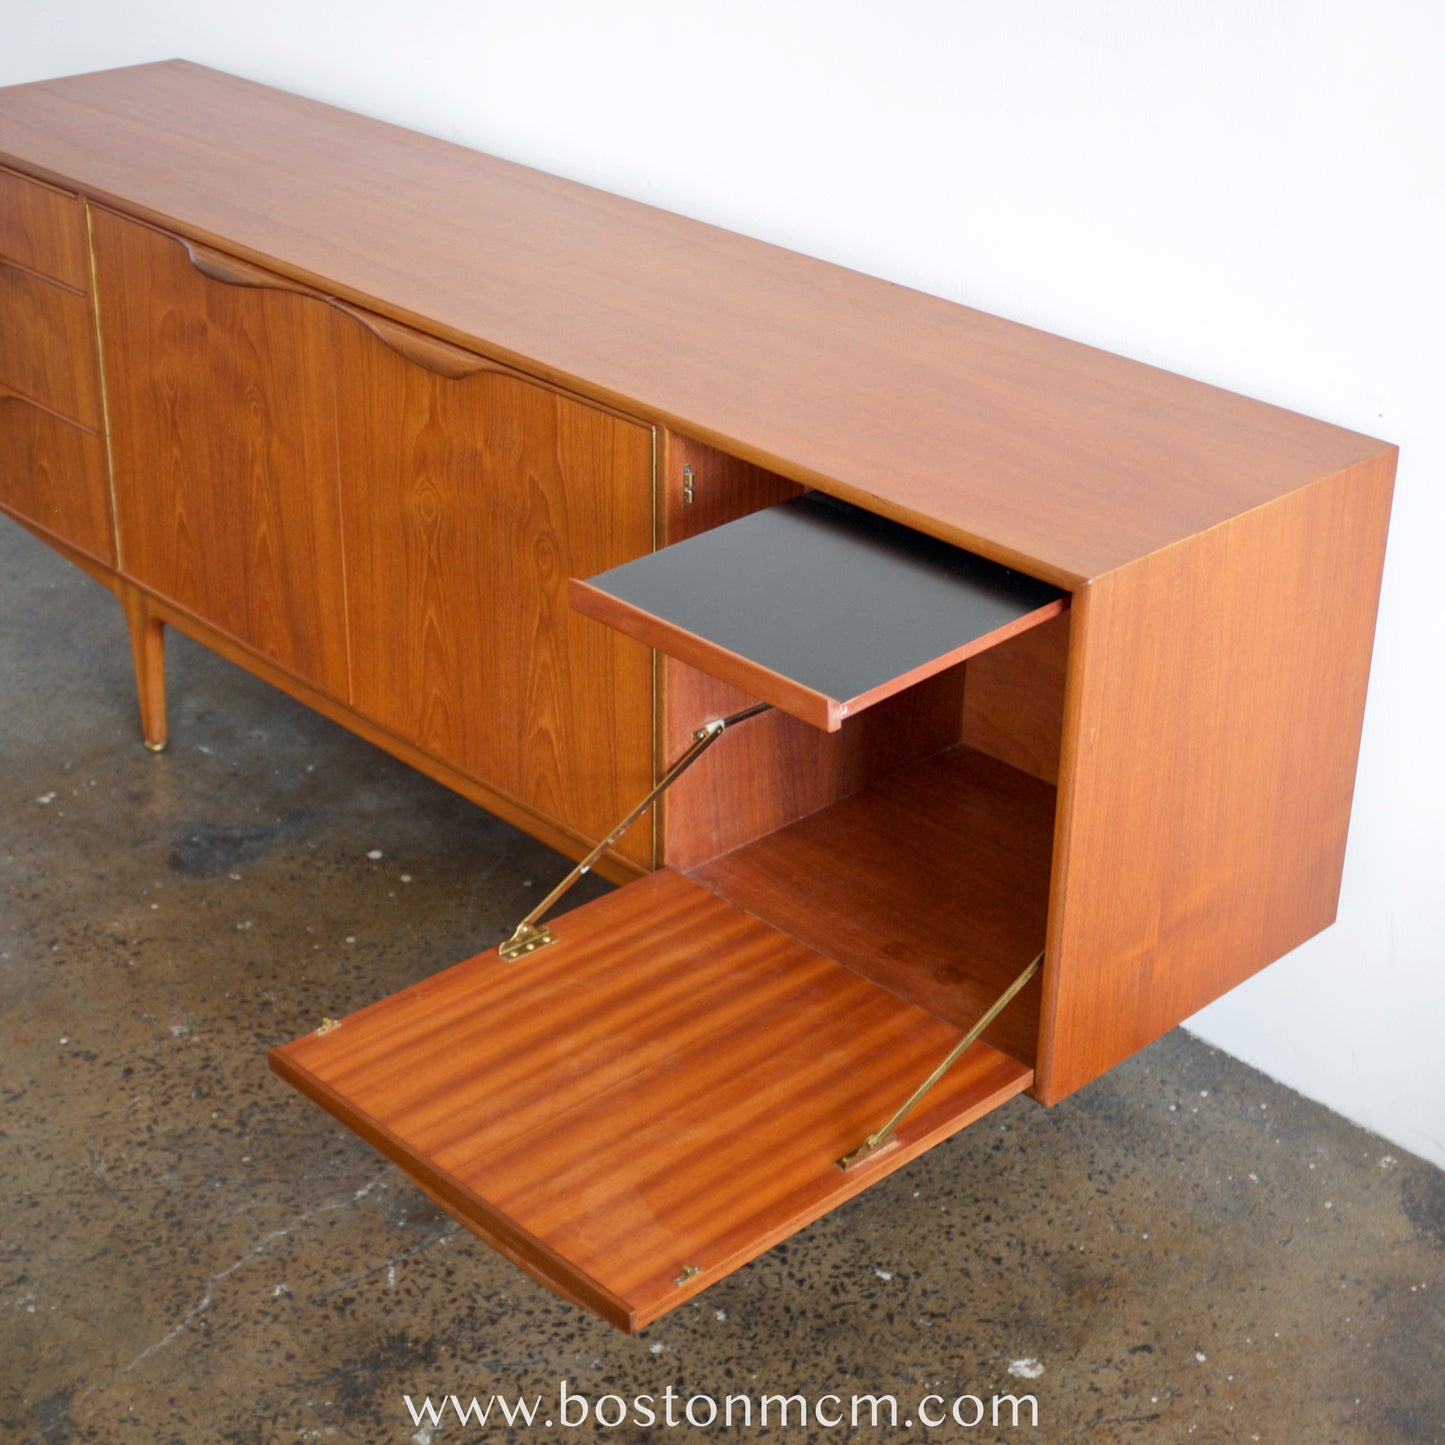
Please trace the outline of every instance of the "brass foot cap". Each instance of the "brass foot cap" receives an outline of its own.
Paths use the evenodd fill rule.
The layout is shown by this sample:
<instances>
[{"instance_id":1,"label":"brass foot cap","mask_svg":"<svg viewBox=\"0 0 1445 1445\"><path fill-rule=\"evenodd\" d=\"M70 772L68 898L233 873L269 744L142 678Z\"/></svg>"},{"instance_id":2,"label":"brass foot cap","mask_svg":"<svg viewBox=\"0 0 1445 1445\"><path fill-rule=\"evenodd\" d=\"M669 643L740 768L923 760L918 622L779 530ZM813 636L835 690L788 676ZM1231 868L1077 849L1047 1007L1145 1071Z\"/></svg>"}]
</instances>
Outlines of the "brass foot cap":
<instances>
[{"instance_id":1,"label":"brass foot cap","mask_svg":"<svg viewBox=\"0 0 1445 1445\"><path fill-rule=\"evenodd\" d=\"M145 740L144 744L146 749L154 753L158 753L164 751L167 745L166 740L155 741Z\"/></svg>"}]
</instances>

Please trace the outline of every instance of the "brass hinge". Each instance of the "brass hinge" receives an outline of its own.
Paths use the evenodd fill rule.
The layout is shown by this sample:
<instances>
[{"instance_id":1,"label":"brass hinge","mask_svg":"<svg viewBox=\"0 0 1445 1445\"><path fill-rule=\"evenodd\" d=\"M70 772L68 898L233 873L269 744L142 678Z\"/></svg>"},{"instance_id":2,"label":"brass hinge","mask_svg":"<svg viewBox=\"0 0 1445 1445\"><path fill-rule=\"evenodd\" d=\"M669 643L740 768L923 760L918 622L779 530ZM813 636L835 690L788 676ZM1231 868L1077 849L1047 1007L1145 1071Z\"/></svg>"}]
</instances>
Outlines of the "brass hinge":
<instances>
[{"instance_id":1,"label":"brass hinge","mask_svg":"<svg viewBox=\"0 0 1445 1445\"><path fill-rule=\"evenodd\" d=\"M519 924L512 935L499 946L498 953L504 960L514 961L555 942L557 938L550 928L538 922L571 887L587 873L596 861L651 805L729 727L771 709L771 703L757 703L736 713L709 722L694 732L691 746L642 800L627 815Z\"/></svg>"},{"instance_id":2,"label":"brass hinge","mask_svg":"<svg viewBox=\"0 0 1445 1445\"><path fill-rule=\"evenodd\" d=\"M852 1151L836 1161L837 1167L846 1171L865 1161L891 1141L899 1124L938 1082L1033 977L1043 959L1042 951L1011 984L886 1123Z\"/></svg>"},{"instance_id":3,"label":"brass hinge","mask_svg":"<svg viewBox=\"0 0 1445 1445\"><path fill-rule=\"evenodd\" d=\"M694 483L695 479L693 469L690 464L684 464L682 470L683 482L682 491L683 505L684 509L690 508L694 501Z\"/></svg>"}]
</instances>

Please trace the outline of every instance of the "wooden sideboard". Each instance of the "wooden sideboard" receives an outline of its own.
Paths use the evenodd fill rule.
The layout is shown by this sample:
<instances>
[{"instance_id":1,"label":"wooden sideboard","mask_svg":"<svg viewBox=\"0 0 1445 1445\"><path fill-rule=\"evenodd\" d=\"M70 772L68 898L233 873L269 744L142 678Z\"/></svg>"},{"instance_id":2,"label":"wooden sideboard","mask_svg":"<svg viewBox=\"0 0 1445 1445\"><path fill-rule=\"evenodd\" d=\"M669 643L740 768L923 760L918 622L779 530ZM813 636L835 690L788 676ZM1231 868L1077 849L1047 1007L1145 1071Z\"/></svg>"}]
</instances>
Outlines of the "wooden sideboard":
<instances>
[{"instance_id":1,"label":"wooden sideboard","mask_svg":"<svg viewBox=\"0 0 1445 1445\"><path fill-rule=\"evenodd\" d=\"M556 1291L634 1330L1010 1096L1056 1102L1333 921L1338 897L1395 463L1389 444L560 179L179 61L0 90L0 506L114 591L130 624L145 742L164 745L164 629L176 626L575 858L589 851L715 719L773 704L727 730L596 866L625 888L551 921L552 943L512 960L488 951L272 1053L272 1067L395 1159L433 1198ZM1040 969L885 1141L840 1168L1038 957ZM961 578L988 593L983 612L954 596ZM1023 590L995 617L996 586Z\"/></svg>"}]
</instances>

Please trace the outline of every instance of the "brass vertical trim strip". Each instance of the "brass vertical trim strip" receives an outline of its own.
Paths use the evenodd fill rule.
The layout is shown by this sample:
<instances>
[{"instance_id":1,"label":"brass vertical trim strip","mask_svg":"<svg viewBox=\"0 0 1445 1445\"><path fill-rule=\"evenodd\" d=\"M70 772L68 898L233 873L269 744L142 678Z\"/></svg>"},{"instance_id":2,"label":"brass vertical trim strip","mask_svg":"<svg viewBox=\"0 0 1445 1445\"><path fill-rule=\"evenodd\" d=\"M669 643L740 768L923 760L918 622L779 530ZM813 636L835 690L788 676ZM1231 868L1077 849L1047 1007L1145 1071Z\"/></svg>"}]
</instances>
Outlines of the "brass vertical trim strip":
<instances>
[{"instance_id":1,"label":"brass vertical trim strip","mask_svg":"<svg viewBox=\"0 0 1445 1445\"><path fill-rule=\"evenodd\" d=\"M111 504L111 528L116 570L121 572L124 568L111 439L111 423L104 357L104 345L100 314L100 307L91 204L85 196L76 196L83 215L86 237L86 256L90 279L89 302L95 347L93 360L98 376L101 401L101 434L106 466L108 492Z\"/></svg>"}]
</instances>

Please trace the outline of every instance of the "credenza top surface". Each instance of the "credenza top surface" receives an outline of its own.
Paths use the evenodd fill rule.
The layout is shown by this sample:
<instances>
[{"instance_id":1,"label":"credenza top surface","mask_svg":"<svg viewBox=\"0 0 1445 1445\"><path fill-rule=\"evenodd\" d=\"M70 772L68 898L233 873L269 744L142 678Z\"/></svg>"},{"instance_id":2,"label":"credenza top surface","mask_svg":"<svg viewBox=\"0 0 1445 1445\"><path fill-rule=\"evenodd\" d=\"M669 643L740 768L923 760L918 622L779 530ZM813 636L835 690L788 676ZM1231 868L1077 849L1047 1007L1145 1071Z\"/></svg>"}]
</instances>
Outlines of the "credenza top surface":
<instances>
[{"instance_id":1,"label":"credenza top surface","mask_svg":"<svg viewBox=\"0 0 1445 1445\"><path fill-rule=\"evenodd\" d=\"M0 159L626 410L687 432L799 480L1067 587L1096 577L1390 448L1370 438L934 297L433 138L179 60L0 89Z\"/></svg>"}]
</instances>

